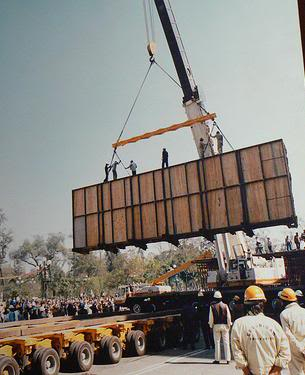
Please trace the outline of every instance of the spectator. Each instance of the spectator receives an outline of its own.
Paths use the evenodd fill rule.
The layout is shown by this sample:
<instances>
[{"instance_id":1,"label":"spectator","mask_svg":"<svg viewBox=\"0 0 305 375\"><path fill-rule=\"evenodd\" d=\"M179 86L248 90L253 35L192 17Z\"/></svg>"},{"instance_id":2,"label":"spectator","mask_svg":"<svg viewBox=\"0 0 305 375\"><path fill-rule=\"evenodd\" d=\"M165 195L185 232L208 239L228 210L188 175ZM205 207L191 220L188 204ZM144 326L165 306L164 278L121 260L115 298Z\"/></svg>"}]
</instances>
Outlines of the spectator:
<instances>
[{"instance_id":1,"label":"spectator","mask_svg":"<svg viewBox=\"0 0 305 375\"><path fill-rule=\"evenodd\" d=\"M287 235L285 239L286 250L289 251L293 250L292 249L292 242L288 235Z\"/></svg>"},{"instance_id":2,"label":"spectator","mask_svg":"<svg viewBox=\"0 0 305 375\"><path fill-rule=\"evenodd\" d=\"M300 241L298 233L296 233L294 237L294 242L296 246L296 250L300 250Z\"/></svg>"}]
</instances>

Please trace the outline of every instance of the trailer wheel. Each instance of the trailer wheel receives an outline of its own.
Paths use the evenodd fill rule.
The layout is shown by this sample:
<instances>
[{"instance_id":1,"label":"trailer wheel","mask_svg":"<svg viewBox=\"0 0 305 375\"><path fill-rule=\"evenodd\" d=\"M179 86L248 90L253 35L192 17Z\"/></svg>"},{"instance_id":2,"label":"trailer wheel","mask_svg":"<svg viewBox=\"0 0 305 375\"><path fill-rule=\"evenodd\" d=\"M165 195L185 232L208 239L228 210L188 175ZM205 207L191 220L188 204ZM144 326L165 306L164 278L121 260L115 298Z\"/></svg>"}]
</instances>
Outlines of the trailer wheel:
<instances>
[{"instance_id":1,"label":"trailer wheel","mask_svg":"<svg viewBox=\"0 0 305 375\"><path fill-rule=\"evenodd\" d=\"M130 353L131 355L142 356L146 353L146 338L144 332L140 330L134 330L136 331L131 331L131 334L129 346Z\"/></svg>"},{"instance_id":2,"label":"trailer wheel","mask_svg":"<svg viewBox=\"0 0 305 375\"><path fill-rule=\"evenodd\" d=\"M44 375L57 375L59 371L60 364L60 360L57 352L52 348L42 348L42 349L38 351L37 358L37 360L33 369L35 370L35 374Z\"/></svg>"},{"instance_id":3,"label":"trailer wheel","mask_svg":"<svg viewBox=\"0 0 305 375\"><path fill-rule=\"evenodd\" d=\"M170 327L167 331L167 338L171 345L175 347L175 346L179 346L182 345L184 336L183 331L183 327L179 324L174 324L174 325Z\"/></svg>"},{"instance_id":4,"label":"trailer wheel","mask_svg":"<svg viewBox=\"0 0 305 375\"><path fill-rule=\"evenodd\" d=\"M32 359L32 368L36 367L38 364L39 357L41 354L41 352L46 348L42 347L38 347L34 352Z\"/></svg>"},{"instance_id":5,"label":"trailer wheel","mask_svg":"<svg viewBox=\"0 0 305 375\"><path fill-rule=\"evenodd\" d=\"M21 374L20 373L19 365L18 364L14 358L9 357L5 356L1 356L0 359L0 374L17 375Z\"/></svg>"},{"instance_id":6,"label":"trailer wheel","mask_svg":"<svg viewBox=\"0 0 305 375\"><path fill-rule=\"evenodd\" d=\"M133 305L132 308L132 312L138 314L142 312L142 308L140 304L137 303Z\"/></svg>"},{"instance_id":7,"label":"trailer wheel","mask_svg":"<svg viewBox=\"0 0 305 375\"><path fill-rule=\"evenodd\" d=\"M120 341L118 337L116 336L108 336L105 341L103 347L102 352L103 356L107 362L111 364L115 364L119 362L122 356L122 346Z\"/></svg>"},{"instance_id":8,"label":"trailer wheel","mask_svg":"<svg viewBox=\"0 0 305 375\"><path fill-rule=\"evenodd\" d=\"M166 336L165 332L161 329L156 329L158 330L153 331L151 335L151 341L152 349L156 351L161 351L165 349L167 344Z\"/></svg>"},{"instance_id":9,"label":"trailer wheel","mask_svg":"<svg viewBox=\"0 0 305 375\"><path fill-rule=\"evenodd\" d=\"M76 342L72 343L69 349L70 355L74 365L75 365L76 370L84 372L89 371L93 364L94 358L94 352L92 347L88 342L84 341L82 342Z\"/></svg>"}]
</instances>

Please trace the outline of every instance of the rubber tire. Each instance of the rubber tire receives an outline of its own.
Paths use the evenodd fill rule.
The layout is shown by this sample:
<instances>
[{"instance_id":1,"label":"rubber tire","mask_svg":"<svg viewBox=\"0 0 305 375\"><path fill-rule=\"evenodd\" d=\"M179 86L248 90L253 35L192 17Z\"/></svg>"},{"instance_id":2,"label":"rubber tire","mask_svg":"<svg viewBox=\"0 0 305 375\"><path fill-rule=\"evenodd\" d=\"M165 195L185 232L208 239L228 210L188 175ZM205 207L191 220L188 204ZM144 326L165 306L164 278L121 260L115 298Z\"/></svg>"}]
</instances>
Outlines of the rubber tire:
<instances>
[{"instance_id":1,"label":"rubber tire","mask_svg":"<svg viewBox=\"0 0 305 375\"><path fill-rule=\"evenodd\" d=\"M34 353L32 357L32 363L31 361L32 368L33 368L37 367L39 359L39 357L44 349L46 348L42 347L38 347L34 352Z\"/></svg>"},{"instance_id":2,"label":"rubber tire","mask_svg":"<svg viewBox=\"0 0 305 375\"><path fill-rule=\"evenodd\" d=\"M20 369L18 364L14 358L5 356L1 356L0 359L0 374L3 374L5 370L10 369L11 373L14 375L19 375L20 373Z\"/></svg>"},{"instance_id":3,"label":"rubber tire","mask_svg":"<svg viewBox=\"0 0 305 375\"><path fill-rule=\"evenodd\" d=\"M132 333L130 343L130 351L132 354L137 356L141 356L145 355L146 351L146 338L144 332L140 330L134 330L136 331L132 331Z\"/></svg>"},{"instance_id":4,"label":"rubber tire","mask_svg":"<svg viewBox=\"0 0 305 375\"><path fill-rule=\"evenodd\" d=\"M183 331L183 327L179 324L174 324L166 331L168 341L172 347L178 347L182 345L183 341L183 336L184 338Z\"/></svg>"},{"instance_id":5,"label":"rubber tire","mask_svg":"<svg viewBox=\"0 0 305 375\"><path fill-rule=\"evenodd\" d=\"M117 336L108 336L106 340L105 341L104 346L102 350L102 354L107 363L111 364L115 364L119 362L121 360L122 356L122 347L121 342Z\"/></svg>"},{"instance_id":6,"label":"rubber tire","mask_svg":"<svg viewBox=\"0 0 305 375\"><path fill-rule=\"evenodd\" d=\"M37 359L37 364L36 362L35 367L33 367L35 375L37 374L42 375L58 375L59 370L60 366L60 359L58 353L52 348L42 348L39 352ZM48 358L52 358L54 367L54 369L51 373L46 367Z\"/></svg>"},{"instance_id":7,"label":"rubber tire","mask_svg":"<svg viewBox=\"0 0 305 375\"><path fill-rule=\"evenodd\" d=\"M153 331L151 335L151 341L152 349L155 351L161 351L165 349L167 344L166 336L165 332L161 329L156 329L158 330Z\"/></svg>"},{"instance_id":8,"label":"rubber tire","mask_svg":"<svg viewBox=\"0 0 305 375\"><path fill-rule=\"evenodd\" d=\"M74 345L70 347L71 351L71 358L77 371L79 371L84 372L89 371L93 364L94 360L94 351L91 345L86 341L81 341L83 342L78 342L72 343L76 345ZM87 357L86 363L85 361L84 363L83 353L86 353Z\"/></svg>"},{"instance_id":9,"label":"rubber tire","mask_svg":"<svg viewBox=\"0 0 305 375\"><path fill-rule=\"evenodd\" d=\"M141 305L137 303L136 303L132 306L131 311L132 309L132 313L138 314L142 313L143 309Z\"/></svg>"}]
</instances>

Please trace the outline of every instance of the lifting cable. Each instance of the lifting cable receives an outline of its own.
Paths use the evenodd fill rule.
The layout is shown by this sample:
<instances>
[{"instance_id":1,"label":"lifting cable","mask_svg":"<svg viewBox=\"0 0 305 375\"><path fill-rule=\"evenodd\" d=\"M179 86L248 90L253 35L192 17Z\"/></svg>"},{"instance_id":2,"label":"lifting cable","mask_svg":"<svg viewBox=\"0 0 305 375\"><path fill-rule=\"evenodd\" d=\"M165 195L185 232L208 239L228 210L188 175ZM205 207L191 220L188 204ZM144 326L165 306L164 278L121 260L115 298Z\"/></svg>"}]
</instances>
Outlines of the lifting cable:
<instances>
[{"instance_id":1,"label":"lifting cable","mask_svg":"<svg viewBox=\"0 0 305 375\"><path fill-rule=\"evenodd\" d=\"M211 132L212 133L214 127L218 127L217 128L220 132L226 141L233 151L234 151L234 148L221 129L215 120L213 120L213 126ZM163 72L179 87L181 88L181 86L167 71L154 60L154 62L160 69ZM204 114L210 114L205 108L205 107L200 104L200 108L206 113ZM211 136L209 134L209 139L207 145L209 144Z\"/></svg>"},{"instance_id":2,"label":"lifting cable","mask_svg":"<svg viewBox=\"0 0 305 375\"><path fill-rule=\"evenodd\" d=\"M147 78L152 66L154 62L151 58L149 67L146 73L138 91L130 110L125 121L120 133L118 137L116 142L119 142L128 122L132 112L134 108L139 97L145 82ZM112 165L115 155L117 155L116 151L116 147L113 152L111 160L110 165Z\"/></svg>"}]
</instances>

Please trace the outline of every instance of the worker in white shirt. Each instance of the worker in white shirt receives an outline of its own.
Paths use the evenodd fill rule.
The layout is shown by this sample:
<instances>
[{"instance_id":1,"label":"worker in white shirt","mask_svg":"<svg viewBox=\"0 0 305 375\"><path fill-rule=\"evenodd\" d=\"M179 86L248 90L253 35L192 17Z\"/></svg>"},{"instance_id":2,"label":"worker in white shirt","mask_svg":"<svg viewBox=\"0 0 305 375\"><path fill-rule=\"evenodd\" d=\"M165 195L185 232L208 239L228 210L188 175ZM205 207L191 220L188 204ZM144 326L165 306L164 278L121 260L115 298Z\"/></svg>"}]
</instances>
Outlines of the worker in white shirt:
<instances>
[{"instance_id":1,"label":"worker in white shirt","mask_svg":"<svg viewBox=\"0 0 305 375\"><path fill-rule=\"evenodd\" d=\"M131 159L130 164L127 168L126 166L126 169L130 169L132 173L133 176L137 175L136 174L137 164L132 160Z\"/></svg>"},{"instance_id":2,"label":"worker in white shirt","mask_svg":"<svg viewBox=\"0 0 305 375\"><path fill-rule=\"evenodd\" d=\"M274 320L268 317L263 314L264 306L266 299L263 291L259 286L252 285L247 288L244 295L244 300L246 316L240 318L235 321L232 329L231 338L232 352L237 368L241 368L245 375L253 374L254 375L280 374L282 369L287 367L291 358L289 344L288 340L281 326Z\"/></svg>"},{"instance_id":3,"label":"worker in white shirt","mask_svg":"<svg viewBox=\"0 0 305 375\"><path fill-rule=\"evenodd\" d=\"M231 325L231 316L230 311L228 305L222 302L222 295L220 291L215 291L214 295L215 303L211 304L210 308L209 317L209 326L213 329L213 333L215 345L215 357L214 364L219 364L221 359L220 342L222 337L224 347L225 357L226 363L229 364L231 359L230 344L229 332Z\"/></svg>"},{"instance_id":4,"label":"worker in white shirt","mask_svg":"<svg viewBox=\"0 0 305 375\"><path fill-rule=\"evenodd\" d=\"M299 306L297 299L296 293L290 288L285 288L280 292L279 297L283 301L284 310L281 312L280 317L281 323L284 331L288 337L290 345L291 353L291 361L289 364L289 370L291 375L300 375L305 373L305 309Z\"/></svg>"}]
</instances>

